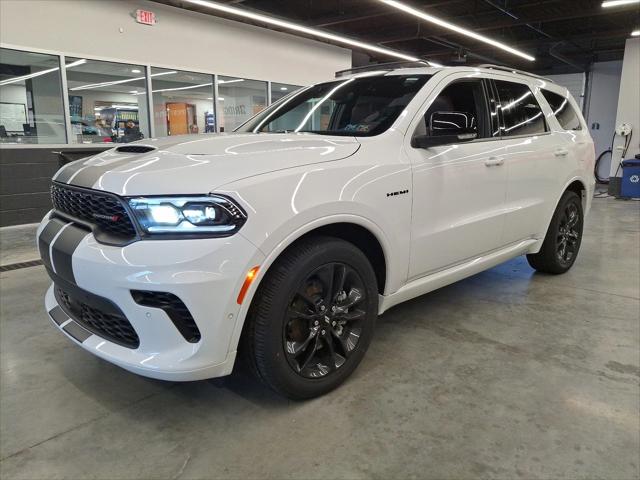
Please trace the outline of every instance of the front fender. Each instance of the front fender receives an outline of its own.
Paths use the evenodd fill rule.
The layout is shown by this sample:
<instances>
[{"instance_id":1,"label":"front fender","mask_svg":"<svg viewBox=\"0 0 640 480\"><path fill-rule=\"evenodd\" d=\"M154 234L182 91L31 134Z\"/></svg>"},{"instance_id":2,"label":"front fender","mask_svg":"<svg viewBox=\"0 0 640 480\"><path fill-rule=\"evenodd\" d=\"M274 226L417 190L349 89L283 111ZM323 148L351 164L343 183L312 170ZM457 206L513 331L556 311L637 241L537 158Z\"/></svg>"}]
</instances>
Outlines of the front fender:
<instances>
[{"instance_id":1,"label":"front fender","mask_svg":"<svg viewBox=\"0 0 640 480\"><path fill-rule=\"evenodd\" d=\"M230 352L235 351L250 304L260 283L273 263L291 244L304 235L317 228L338 223L352 223L365 228L378 239L385 256L386 268L385 294L395 291L406 282L410 247L411 195L387 195L387 192L405 191L412 180L409 167L401 164L362 164L357 162L351 163L342 162L330 168L315 166L293 169L243 180L215 191L235 198L248 213L248 220L239 233L256 246L265 257L261 262L258 275L248 291L237 317L234 334L230 343Z\"/></svg>"}]
</instances>

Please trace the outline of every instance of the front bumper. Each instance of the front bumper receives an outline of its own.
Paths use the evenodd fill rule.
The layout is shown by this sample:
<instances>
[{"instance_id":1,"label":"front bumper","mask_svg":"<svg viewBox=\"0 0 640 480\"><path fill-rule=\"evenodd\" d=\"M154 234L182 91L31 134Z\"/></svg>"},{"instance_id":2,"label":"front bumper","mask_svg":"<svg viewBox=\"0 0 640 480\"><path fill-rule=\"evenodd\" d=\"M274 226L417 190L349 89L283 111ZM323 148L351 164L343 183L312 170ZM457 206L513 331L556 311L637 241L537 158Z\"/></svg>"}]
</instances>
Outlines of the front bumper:
<instances>
[{"instance_id":1,"label":"front bumper","mask_svg":"<svg viewBox=\"0 0 640 480\"><path fill-rule=\"evenodd\" d=\"M52 278L110 301L124 314L139 337L139 344L135 349L123 346L88 328L56 299L53 284L45 296L46 309L52 321L62 332L89 352L135 373L154 378L176 381L198 380L231 374L237 347L231 343L240 310L236 299L247 271L263 261L263 255L255 246L239 234L229 238L139 241L123 247L99 244L91 234L72 224L48 225L59 220L46 218L38 230L38 242L42 258ZM193 343L188 342L163 309L139 305L132 296L132 290L170 293L179 298L188 309L200 332L200 339Z\"/></svg>"}]
</instances>

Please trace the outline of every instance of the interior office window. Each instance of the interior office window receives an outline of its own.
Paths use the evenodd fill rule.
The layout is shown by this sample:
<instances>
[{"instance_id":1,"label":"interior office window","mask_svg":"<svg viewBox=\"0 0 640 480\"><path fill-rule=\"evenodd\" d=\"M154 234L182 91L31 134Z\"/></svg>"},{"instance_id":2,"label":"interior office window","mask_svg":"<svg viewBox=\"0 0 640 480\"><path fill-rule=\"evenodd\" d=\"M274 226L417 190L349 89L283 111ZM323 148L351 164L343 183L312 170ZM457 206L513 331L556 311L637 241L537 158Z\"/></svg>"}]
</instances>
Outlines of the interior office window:
<instances>
[{"instance_id":1,"label":"interior office window","mask_svg":"<svg viewBox=\"0 0 640 480\"><path fill-rule=\"evenodd\" d=\"M254 115L258 113L267 106L267 82L237 78L220 76L218 79L218 110L220 131L224 131L228 132L232 131Z\"/></svg>"},{"instance_id":2,"label":"interior office window","mask_svg":"<svg viewBox=\"0 0 640 480\"><path fill-rule=\"evenodd\" d=\"M416 135L451 135L463 133L472 134L479 138L490 137L486 120L487 109L482 85L480 79L471 81L461 81L450 84L441 92L431 104L423 117L423 120L419 126Z\"/></svg>"},{"instance_id":3,"label":"interior office window","mask_svg":"<svg viewBox=\"0 0 640 480\"><path fill-rule=\"evenodd\" d=\"M153 119L155 131L155 137L215 132L215 121L213 97L213 76L204 74L164 69L152 67L151 72L151 78L153 98Z\"/></svg>"},{"instance_id":4,"label":"interior office window","mask_svg":"<svg viewBox=\"0 0 640 480\"><path fill-rule=\"evenodd\" d=\"M147 100L145 67L141 66L66 57L66 68L71 126L70 143L125 143L149 137L149 120Z\"/></svg>"},{"instance_id":5,"label":"interior office window","mask_svg":"<svg viewBox=\"0 0 640 480\"><path fill-rule=\"evenodd\" d=\"M273 103L295 91L303 87L289 84L275 83L271 82L271 102Z\"/></svg>"},{"instance_id":6,"label":"interior office window","mask_svg":"<svg viewBox=\"0 0 640 480\"><path fill-rule=\"evenodd\" d=\"M544 97L547 101L553 111L555 116L562 127L566 130L581 130L582 128L579 118L573 107L567 98L547 90L541 90Z\"/></svg>"},{"instance_id":7,"label":"interior office window","mask_svg":"<svg viewBox=\"0 0 640 480\"><path fill-rule=\"evenodd\" d=\"M0 143L51 144L66 144L64 112L61 84L60 61L58 56L26 52L9 49L0 49Z\"/></svg>"},{"instance_id":8,"label":"interior office window","mask_svg":"<svg viewBox=\"0 0 640 480\"><path fill-rule=\"evenodd\" d=\"M543 133L547 131L543 113L538 103L529 87L523 84L497 80L495 82L503 115L504 121L503 136L531 135Z\"/></svg>"}]
</instances>

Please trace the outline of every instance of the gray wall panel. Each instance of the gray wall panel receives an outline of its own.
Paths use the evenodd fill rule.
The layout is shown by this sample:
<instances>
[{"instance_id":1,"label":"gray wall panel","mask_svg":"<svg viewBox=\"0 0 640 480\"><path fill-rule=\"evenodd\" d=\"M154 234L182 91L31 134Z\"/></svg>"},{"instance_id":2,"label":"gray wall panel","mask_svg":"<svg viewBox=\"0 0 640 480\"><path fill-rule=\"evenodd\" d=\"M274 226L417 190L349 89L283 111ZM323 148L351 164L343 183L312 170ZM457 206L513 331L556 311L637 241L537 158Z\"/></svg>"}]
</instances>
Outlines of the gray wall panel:
<instances>
[{"instance_id":1,"label":"gray wall panel","mask_svg":"<svg viewBox=\"0 0 640 480\"><path fill-rule=\"evenodd\" d=\"M49 149L24 147L26 148L0 149L0 227L14 225L39 222L47 211L51 209L49 190L51 179L59 167L59 160L57 155L52 152L62 150L73 160L101 152L105 148L97 148L94 152L84 148L81 152L70 148Z\"/></svg>"}]
</instances>

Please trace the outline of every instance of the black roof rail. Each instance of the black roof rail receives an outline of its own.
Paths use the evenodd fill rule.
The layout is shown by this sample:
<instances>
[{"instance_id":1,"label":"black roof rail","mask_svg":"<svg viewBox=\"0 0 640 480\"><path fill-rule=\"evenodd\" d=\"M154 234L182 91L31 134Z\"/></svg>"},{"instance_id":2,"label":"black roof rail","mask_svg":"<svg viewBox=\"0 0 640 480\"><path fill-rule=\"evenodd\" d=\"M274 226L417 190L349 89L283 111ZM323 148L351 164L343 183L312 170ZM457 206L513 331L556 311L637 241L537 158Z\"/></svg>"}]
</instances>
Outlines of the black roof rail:
<instances>
[{"instance_id":1,"label":"black roof rail","mask_svg":"<svg viewBox=\"0 0 640 480\"><path fill-rule=\"evenodd\" d=\"M374 64L342 70L335 73L335 77L337 78L352 74L370 71L390 71L401 68L412 68L429 67L433 66L426 61L403 61L389 62Z\"/></svg>"},{"instance_id":2,"label":"black roof rail","mask_svg":"<svg viewBox=\"0 0 640 480\"><path fill-rule=\"evenodd\" d=\"M512 73L528 76L540 79L542 79L551 83L555 83L553 80L543 76L538 75L528 72L516 69L510 67L491 64L479 64L474 66L478 68L484 68L505 71Z\"/></svg>"}]
</instances>

